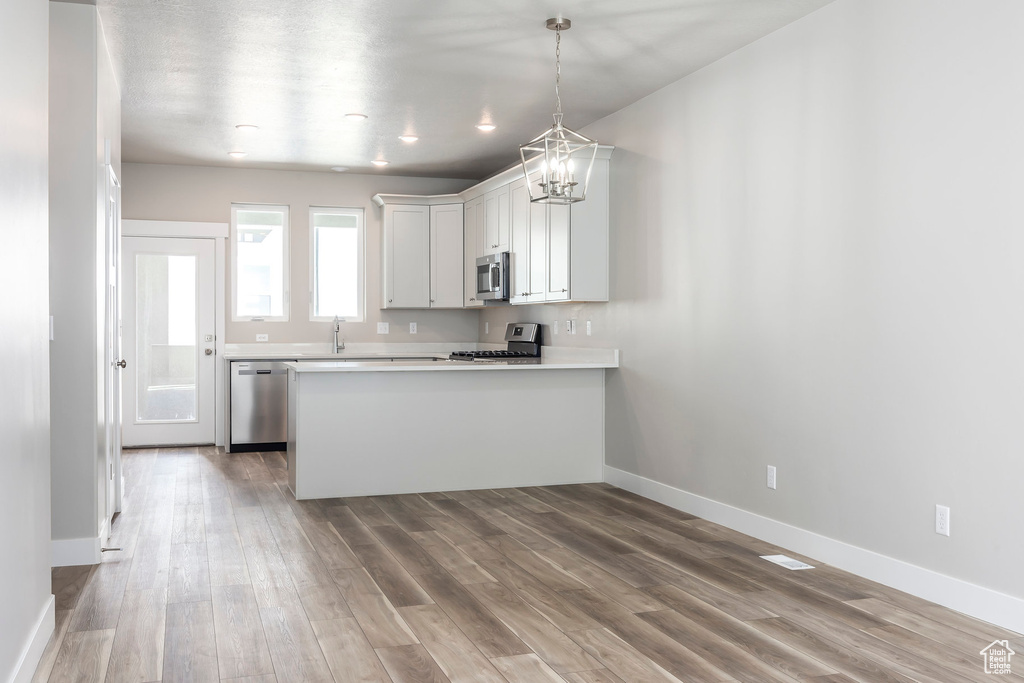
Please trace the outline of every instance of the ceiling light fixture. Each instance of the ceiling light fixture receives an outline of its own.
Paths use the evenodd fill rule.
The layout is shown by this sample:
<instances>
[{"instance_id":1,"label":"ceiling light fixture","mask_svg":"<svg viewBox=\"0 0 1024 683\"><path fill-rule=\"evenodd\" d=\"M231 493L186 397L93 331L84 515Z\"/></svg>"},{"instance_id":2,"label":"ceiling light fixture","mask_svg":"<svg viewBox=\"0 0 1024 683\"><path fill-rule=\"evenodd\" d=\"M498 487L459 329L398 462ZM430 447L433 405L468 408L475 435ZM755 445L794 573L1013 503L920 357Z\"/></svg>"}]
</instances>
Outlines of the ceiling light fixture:
<instances>
[{"instance_id":1,"label":"ceiling light fixture","mask_svg":"<svg viewBox=\"0 0 1024 683\"><path fill-rule=\"evenodd\" d=\"M402 141L408 143L413 143L419 140L418 136L412 135L402 135L398 137Z\"/></svg>"},{"instance_id":2,"label":"ceiling light fixture","mask_svg":"<svg viewBox=\"0 0 1024 683\"><path fill-rule=\"evenodd\" d=\"M345 172L349 170L349 168L348 167L340 166L333 166L335 167L331 167L331 170L335 172Z\"/></svg>"},{"instance_id":3,"label":"ceiling light fixture","mask_svg":"<svg viewBox=\"0 0 1024 683\"><path fill-rule=\"evenodd\" d=\"M534 183L528 183L532 203L569 204L585 200L598 143L563 126L560 93L560 32L571 28L571 20L559 16L547 20L546 27L556 32L555 67L555 86L556 106L553 125L549 130L519 147L525 175L529 178L528 160L532 160L537 153L543 155L540 170L540 179L536 184L539 189L534 191ZM579 183L575 179L578 170L584 178L581 190L575 197L574 192ZM577 168L577 163L586 164L586 169Z\"/></svg>"},{"instance_id":4,"label":"ceiling light fixture","mask_svg":"<svg viewBox=\"0 0 1024 683\"><path fill-rule=\"evenodd\" d=\"M363 114L357 113L349 113L345 114L345 118L351 122L357 123L365 121L369 117Z\"/></svg>"},{"instance_id":5,"label":"ceiling light fixture","mask_svg":"<svg viewBox=\"0 0 1024 683\"><path fill-rule=\"evenodd\" d=\"M370 162L375 166L382 167L387 166L390 162L386 160L374 160Z\"/></svg>"},{"instance_id":6,"label":"ceiling light fixture","mask_svg":"<svg viewBox=\"0 0 1024 683\"><path fill-rule=\"evenodd\" d=\"M244 132L253 132L259 130L259 126L252 124L239 124L235 126L237 130Z\"/></svg>"},{"instance_id":7,"label":"ceiling light fixture","mask_svg":"<svg viewBox=\"0 0 1024 683\"><path fill-rule=\"evenodd\" d=\"M496 126L492 124L479 124L475 127L483 132L490 132L496 129Z\"/></svg>"},{"instance_id":8,"label":"ceiling light fixture","mask_svg":"<svg viewBox=\"0 0 1024 683\"><path fill-rule=\"evenodd\" d=\"M243 151L232 151L227 154L232 158L239 159L243 158L248 154Z\"/></svg>"}]
</instances>

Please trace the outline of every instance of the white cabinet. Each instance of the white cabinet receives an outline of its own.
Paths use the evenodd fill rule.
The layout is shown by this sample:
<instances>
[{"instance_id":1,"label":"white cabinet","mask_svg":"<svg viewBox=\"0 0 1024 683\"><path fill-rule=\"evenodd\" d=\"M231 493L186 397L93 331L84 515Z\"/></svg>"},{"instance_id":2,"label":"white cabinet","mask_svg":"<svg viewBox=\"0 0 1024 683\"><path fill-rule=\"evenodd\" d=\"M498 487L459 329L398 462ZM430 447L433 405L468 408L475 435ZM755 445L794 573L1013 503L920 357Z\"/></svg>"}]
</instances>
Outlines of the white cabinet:
<instances>
[{"instance_id":1,"label":"white cabinet","mask_svg":"<svg viewBox=\"0 0 1024 683\"><path fill-rule=\"evenodd\" d=\"M511 211L512 304L569 301L608 301L608 191L609 169L607 159L597 159L595 164L586 200L572 205L530 203L526 182L520 178L510 183Z\"/></svg>"},{"instance_id":2,"label":"white cabinet","mask_svg":"<svg viewBox=\"0 0 1024 683\"><path fill-rule=\"evenodd\" d=\"M384 204L384 215L382 266L382 295L381 308L460 308L463 303L462 267L464 262L463 245L462 205L456 204L436 205Z\"/></svg>"},{"instance_id":3,"label":"white cabinet","mask_svg":"<svg viewBox=\"0 0 1024 683\"><path fill-rule=\"evenodd\" d=\"M484 244L483 255L494 254L509 250L510 222L510 190L509 185L505 185L485 194L483 206L484 238Z\"/></svg>"},{"instance_id":4,"label":"white cabinet","mask_svg":"<svg viewBox=\"0 0 1024 683\"><path fill-rule=\"evenodd\" d=\"M466 202L464 206L464 251L465 255L464 282L464 307L471 307L483 306L485 302L476 298L476 259L483 254L484 237L483 232L483 195Z\"/></svg>"},{"instance_id":5,"label":"white cabinet","mask_svg":"<svg viewBox=\"0 0 1024 683\"><path fill-rule=\"evenodd\" d=\"M430 308L461 308L463 304L463 293L464 287L463 268L464 262L463 205L459 204L430 206Z\"/></svg>"},{"instance_id":6,"label":"white cabinet","mask_svg":"<svg viewBox=\"0 0 1024 683\"><path fill-rule=\"evenodd\" d=\"M410 205L386 205L384 211L384 236L381 308L429 308L430 288L430 244L429 207Z\"/></svg>"}]
</instances>

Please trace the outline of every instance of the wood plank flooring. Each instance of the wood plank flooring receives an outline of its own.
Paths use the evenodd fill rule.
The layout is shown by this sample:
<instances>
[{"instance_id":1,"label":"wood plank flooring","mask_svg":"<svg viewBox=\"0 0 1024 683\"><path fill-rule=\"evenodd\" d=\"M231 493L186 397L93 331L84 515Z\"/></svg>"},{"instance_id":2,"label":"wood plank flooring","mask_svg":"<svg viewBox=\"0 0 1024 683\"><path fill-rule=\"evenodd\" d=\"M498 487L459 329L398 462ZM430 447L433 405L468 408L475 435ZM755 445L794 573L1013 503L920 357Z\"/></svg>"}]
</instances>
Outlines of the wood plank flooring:
<instances>
[{"instance_id":1,"label":"wood plank flooring","mask_svg":"<svg viewBox=\"0 0 1024 683\"><path fill-rule=\"evenodd\" d=\"M105 554L100 566L53 569L58 625L34 678L34 682L343 681L490 683L512 682L627 683L646 681L769 682L913 681L935 683L988 680L978 651L994 640L1010 639L1017 652L1024 650L1019 636L604 484L297 501L289 493L282 453L228 454L213 448L126 450L123 460L127 494L110 543L124 550ZM815 565L815 570L793 572L759 559L759 555L784 553ZM1004 680L1024 682L1017 672Z\"/></svg>"}]
</instances>

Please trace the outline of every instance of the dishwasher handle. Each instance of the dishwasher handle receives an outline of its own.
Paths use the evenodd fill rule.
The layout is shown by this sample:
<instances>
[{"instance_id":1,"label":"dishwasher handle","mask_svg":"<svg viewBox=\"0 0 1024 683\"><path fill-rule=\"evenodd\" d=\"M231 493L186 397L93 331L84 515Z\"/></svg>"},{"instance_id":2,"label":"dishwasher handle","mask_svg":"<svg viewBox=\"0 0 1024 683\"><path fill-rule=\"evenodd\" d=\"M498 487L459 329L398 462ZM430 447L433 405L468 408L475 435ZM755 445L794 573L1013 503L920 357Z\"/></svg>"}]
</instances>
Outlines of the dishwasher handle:
<instances>
[{"instance_id":1,"label":"dishwasher handle","mask_svg":"<svg viewBox=\"0 0 1024 683\"><path fill-rule=\"evenodd\" d=\"M281 369L260 369L256 370L250 369L239 369L235 370L236 374L243 376L250 375L278 375L287 374L287 368Z\"/></svg>"}]
</instances>

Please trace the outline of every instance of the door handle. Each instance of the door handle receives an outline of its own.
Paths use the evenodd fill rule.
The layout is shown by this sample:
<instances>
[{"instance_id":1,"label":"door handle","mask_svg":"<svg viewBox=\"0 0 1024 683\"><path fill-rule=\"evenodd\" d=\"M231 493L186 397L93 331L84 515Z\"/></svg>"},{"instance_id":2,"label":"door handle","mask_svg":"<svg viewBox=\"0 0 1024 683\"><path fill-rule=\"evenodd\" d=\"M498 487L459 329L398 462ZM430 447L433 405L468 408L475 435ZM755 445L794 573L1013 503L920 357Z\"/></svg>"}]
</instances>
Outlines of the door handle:
<instances>
[{"instance_id":1,"label":"door handle","mask_svg":"<svg viewBox=\"0 0 1024 683\"><path fill-rule=\"evenodd\" d=\"M209 348L206 348L204 352L205 352L205 355L209 356L213 354L214 353L213 349Z\"/></svg>"},{"instance_id":2,"label":"door handle","mask_svg":"<svg viewBox=\"0 0 1024 683\"><path fill-rule=\"evenodd\" d=\"M126 360L122 359L122 360L113 362L115 367L119 367L123 369L126 368Z\"/></svg>"}]
</instances>

